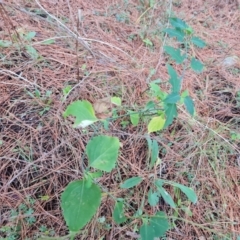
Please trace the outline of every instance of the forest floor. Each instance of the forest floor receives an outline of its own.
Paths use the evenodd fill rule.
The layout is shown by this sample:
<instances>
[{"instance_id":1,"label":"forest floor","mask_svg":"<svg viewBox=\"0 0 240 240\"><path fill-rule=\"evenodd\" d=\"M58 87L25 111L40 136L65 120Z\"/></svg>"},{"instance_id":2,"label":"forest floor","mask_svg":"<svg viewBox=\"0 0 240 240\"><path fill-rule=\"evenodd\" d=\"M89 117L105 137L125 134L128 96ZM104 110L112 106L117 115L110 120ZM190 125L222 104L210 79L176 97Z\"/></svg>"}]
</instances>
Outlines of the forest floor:
<instances>
[{"instance_id":1,"label":"forest floor","mask_svg":"<svg viewBox=\"0 0 240 240\"><path fill-rule=\"evenodd\" d=\"M155 1L127 0L103 0L99 1L65 0L9 0L0 2L0 239L36 239L43 235L52 237L63 236L68 232L60 207L60 199L62 191L70 181L83 178L81 163L87 142L93 136L100 132L107 132L102 126L74 129L68 119L64 119L62 115L68 105L75 100L87 100L95 106L100 105L109 97L116 96L122 98L121 112L123 116L128 109L141 110L149 100L149 82L157 79L165 83L169 78L166 65L169 61L168 57L163 51L163 46L173 41L162 31L169 26L169 16L176 16L190 25L196 34L208 44L205 48L194 48L194 55L205 64L204 71L198 74L189 69L185 69L182 90L187 89L194 102L196 114L192 117L184 111L180 110L178 116L168 128L150 135L158 142L160 164L152 170L146 169L148 154L148 145L146 140L147 126L143 120L136 127L131 124L128 116L112 121L108 135L119 137L121 146L117 167L109 174L105 174L98 180L115 197L128 199L132 209L150 213L160 209L170 217L177 217L167 233L165 239L200 239L240 239L240 33L240 9L238 0L189 0ZM177 211L162 201L154 208L150 207L146 200L142 206L146 188L150 183L140 184L134 194L123 189L119 189L119 180L116 176L121 173L124 179L136 176L145 177L150 174L163 179L183 184L194 189L198 197L197 204L192 204L183 197L181 201L174 188L168 187L166 189L178 205ZM109 197L105 197L96 215L87 225L77 239L137 239L141 220L137 219L126 225L116 225L111 217L115 202ZM99 110L98 117L102 119L109 117ZM181 65L172 64L180 75ZM162 84L163 91L169 92L169 85ZM70 94L65 96L69 85L72 90ZM125 214L132 216L131 210Z\"/></svg>"}]
</instances>

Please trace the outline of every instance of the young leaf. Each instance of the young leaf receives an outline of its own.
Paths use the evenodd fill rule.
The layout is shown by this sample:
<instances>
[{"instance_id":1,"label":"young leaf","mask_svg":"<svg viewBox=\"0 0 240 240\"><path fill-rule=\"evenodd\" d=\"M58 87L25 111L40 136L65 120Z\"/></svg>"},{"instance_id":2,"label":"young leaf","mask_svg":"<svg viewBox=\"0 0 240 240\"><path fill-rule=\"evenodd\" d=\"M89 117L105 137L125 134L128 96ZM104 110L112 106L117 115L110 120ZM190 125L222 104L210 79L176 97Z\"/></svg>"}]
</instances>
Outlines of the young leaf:
<instances>
[{"instance_id":1,"label":"young leaf","mask_svg":"<svg viewBox=\"0 0 240 240\"><path fill-rule=\"evenodd\" d=\"M159 179L155 180L154 182L157 188L158 187L162 187L165 182L163 181L165 180Z\"/></svg>"},{"instance_id":2,"label":"young leaf","mask_svg":"<svg viewBox=\"0 0 240 240\"><path fill-rule=\"evenodd\" d=\"M160 85L155 84L157 83L152 82L148 85L150 85L151 93L152 91L153 96L157 97L161 100L163 100L165 98L166 94L166 93L161 90L159 86Z\"/></svg>"},{"instance_id":3,"label":"young leaf","mask_svg":"<svg viewBox=\"0 0 240 240\"><path fill-rule=\"evenodd\" d=\"M185 35L184 32L178 29L177 29L168 28L163 31L166 32L169 36L170 37L176 37L179 42L183 42L184 40Z\"/></svg>"},{"instance_id":4,"label":"young leaf","mask_svg":"<svg viewBox=\"0 0 240 240\"><path fill-rule=\"evenodd\" d=\"M28 32L25 37L26 40L30 41L36 36L36 32Z\"/></svg>"},{"instance_id":5,"label":"young leaf","mask_svg":"<svg viewBox=\"0 0 240 240\"><path fill-rule=\"evenodd\" d=\"M158 188L159 195L160 193L166 203L170 205L172 208L176 208L176 206L171 196L172 195L169 195L167 191L162 187L158 187L157 190Z\"/></svg>"},{"instance_id":6,"label":"young leaf","mask_svg":"<svg viewBox=\"0 0 240 240\"><path fill-rule=\"evenodd\" d=\"M31 58L36 60L37 58L38 60L39 55L36 49L30 45L26 45L25 47L27 52L31 57Z\"/></svg>"},{"instance_id":7,"label":"young leaf","mask_svg":"<svg viewBox=\"0 0 240 240\"><path fill-rule=\"evenodd\" d=\"M179 94L176 92L172 92L174 93L170 93L164 100L164 103L168 103L172 104L177 103L180 99L181 98Z\"/></svg>"},{"instance_id":8,"label":"young leaf","mask_svg":"<svg viewBox=\"0 0 240 240\"><path fill-rule=\"evenodd\" d=\"M158 84L152 82L148 85L150 85L150 88L154 96L158 96L161 92L161 90Z\"/></svg>"},{"instance_id":9,"label":"young leaf","mask_svg":"<svg viewBox=\"0 0 240 240\"><path fill-rule=\"evenodd\" d=\"M93 180L90 175L86 174L85 173L84 179L86 183L86 188L90 188L93 182Z\"/></svg>"},{"instance_id":10,"label":"young leaf","mask_svg":"<svg viewBox=\"0 0 240 240\"><path fill-rule=\"evenodd\" d=\"M95 115L94 110L91 103L87 101L79 101L79 100L71 103L67 108L63 114L64 118L65 118L71 115L72 116L76 117L73 127L75 128L78 127L85 127L97 121L98 120Z\"/></svg>"},{"instance_id":11,"label":"young leaf","mask_svg":"<svg viewBox=\"0 0 240 240\"><path fill-rule=\"evenodd\" d=\"M125 181L120 186L120 188L125 189L131 188L137 185L142 182L143 179L140 177L133 177L131 178L130 178Z\"/></svg>"},{"instance_id":12,"label":"young leaf","mask_svg":"<svg viewBox=\"0 0 240 240\"><path fill-rule=\"evenodd\" d=\"M195 204L197 201L197 196L193 189L185 186L181 184L177 183L173 183L172 185L180 189L187 197L191 202Z\"/></svg>"},{"instance_id":13,"label":"young leaf","mask_svg":"<svg viewBox=\"0 0 240 240\"><path fill-rule=\"evenodd\" d=\"M186 108L189 113L189 114L193 116L194 112L194 103L191 97L190 96L186 96L184 99L184 104Z\"/></svg>"},{"instance_id":14,"label":"young leaf","mask_svg":"<svg viewBox=\"0 0 240 240\"><path fill-rule=\"evenodd\" d=\"M140 232L141 240L154 240L155 236L155 233L153 227L150 226L145 223L140 227Z\"/></svg>"},{"instance_id":15,"label":"young leaf","mask_svg":"<svg viewBox=\"0 0 240 240\"><path fill-rule=\"evenodd\" d=\"M178 18L173 17L175 18L170 18L170 22L172 26L178 29L185 30L189 29L189 26L182 20Z\"/></svg>"},{"instance_id":16,"label":"young leaf","mask_svg":"<svg viewBox=\"0 0 240 240\"><path fill-rule=\"evenodd\" d=\"M181 95L182 98L184 98L188 96L189 96L189 94L188 90L184 90Z\"/></svg>"},{"instance_id":17,"label":"young leaf","mask_svg":"<svg viewBox=\"0 0 240 240\"><path fill-rule=\"evenodd\" d=\"M196 58L192 58L191 63L191 67L195 72L200 73L203 71L203 67L204 67L202 63L198 60Z\"/></svg>"},{"instance_id":18,"label":"young leaf","mask_svg":"<svg viewBox=\"0 0 240 240\"><path fill-rule=\"evenodd\" d=\"M121 106L121 98L117 97L111 97L111 102L116 105L119 106Z\"/></svg>"},{"instance_id":19,"label":"young leaf","mask_svg":"<svg viewBox=\"0 0 240 240\"><path fill-rule=\"evenodd\" d=\"M127 219L124 214L124 203L121 201L117 201L114 208L113 214L113 218L116 223L119 224L126 222Z\"/></svg>"},{"instance_id":20,"label":"young leaf","mask_svg":"<svg viewBox=\"0 0 240 240\"><path fill-rule=\"evenodd\" d=\"M156 140L153 140L152 143L151 157L150 168L151 169L154 165L158 158L159 151L159 147L158 144Z\"/></svg>"},{"instance_id":21,"label":"young leaf","mask_svg":"<svg viewBox=\"0 0 240 240\"><path fill-rule=\"evenodd\" d=\"M106 136L102 135L100 135L91 139L88 143L86 147L86 153L88 157L89 161L89 165L94 168L108 172L110 172L115 166L118 156L120 145L119 139L115 137Z\"/></svg>"},{"instance_id":22,"label":"young leaf","mask_svg":"<svg viewBox=\"0 0 240 240\"><path fill-rule=\"evenodd\" d=\"M49 45L55 43L55 40L53 39L47 39L43 41L40 43L44 45Z\"/></svg>"},{"instance_id":23,"label":"young leaf","mask_svg":"<svg viewBox=\"0 0 240 240\"><path fill-rule=\"evenodd\" d=\"M77 180L69 183L62 194L61 199L61 207L63 212L63 216L70 231L77 232L85 226L91 219L96 212L100 204L101 200L101 190L97 185L93 183L90 187L86 187L86 180Z\"/></svg>"},{"instance_id":24,"label":"young leaf","mask_svg":"<svg viewBox=\"0 0 240 240\"><path fill-rule=\"evenodd\" d=\"M171 65L167 64L168 73L170 76L169 82L172 86L172 92L177 92L177 94L180 90L181 86L181 80L179 79L177 74L173 67Z\"/></svg>"},{"instance_id":25,"label":"young leaf","mask_svg":"<svg viewBox=\"0 0 240 240\"><path fill-rule=\"evenodd\" d=\"M181 64L184 60L186 58L186 54L182 55L181 56L181 52L180 49L175 49L174 47L168 46L164 46L164 51L171 56L172 59L176 61L176 63Z\"/></svg>"},{"instance_id":26,"label":"young leaf","mask_svg":"<svg viewBox=\"0 0 240 240\"><path fill-rule=\"evenodd\" d=\"M154 7L155 3L155 0L149 0L149 7L152 7L150 8Z\"/></svg>"},{"instance_id":27,"label":"young leaf","mask_svg":"<svg viewBox=\"0 0 240 240\"><path fill-rule=\"evenodd\" d=\"M147 38L145 39L143 39L143 41L146 45L147 46L153 46L153 44L151 40Z\"/></svg>"},{"instance_id":28,"label":"young leaf","mask_svg":"<svg viewBox=\"0 0 240 240\"><path fill-rule=\"evenodd\" d=\"M157 205L159 201L159 193L151 191L153 190L151 188L148 193L148 203L151 204L149 205L153 207Z\"/></svg>"},{"instance_id":29,"label":"young leaf","mask_svg":"<svg viewBox=\"0 0 240 240\"><path fill-rule=\"evenodd\" d=\"M158 237L159 238L164 236L166 232L169 228L170 227L168 222L166 214L163 212L160 211L156 213L154 217L153 215L150 219L150 222L149 227L153 228L154 230L154 237Z\"/></svg>"},{"instance_id":30,"label":"young leaf","mask_svg":"<svg viewBox=\"0 0 240 240\"><path fill-rule=\"evenodd\" d=\"M160 130L163 129L165 123L165 119L161 116L157 116L159 117L153 117L149 123L148 126L148 133L155 132Z\"/></svg>"},{"instance_id":31,"label":"young leaf","mask_svg":"<svg viewBox=\"0 0 240 240\"><path fill-rule=\"evenodd\" d=\"M68 95L72 88L70 85L68 85L64 88L63 88L62 92L63 90L63 95L66 96Z\"/></svg>"},{"instance_id":32,"label":"young leaf","mask_svg":"<svg viewBox=\"0 0 240 240\"><path fill-rule=\"evenodd\" d=\"M177 118L178 113L177 115L177 109L176 104L165 104L164 108L165 108L166 121L165 122L164 128L168 127L171 123L172 124L173 121L176 116Z\"/></svg>"},{"instance_id":33,"label":"young leaf","mask_svg":"<svg viewBox=\"0 0 240 240\"><path fill-rule=\"evenodd\" d=\"M93 173L89 172L87 174L93 179L97 178L102 177L103 173L100 171L94 171L96 172L91 172Z\"/></svg>"},{"instance_id":34,"label":"young leaf","mask_svg":"<svg viewBox=\"0 0 240 240\"><path fill-rule=\"evenodd\" d=\"M131 123L134 125L132 126L137 126L139 122L139 113L132 111L129 110Z\"/></svg>"},{"instance_id":35,"label":"young leaf","mask_svg":"<svg viewBox=\"0 0 240 240\"><path fill-rule=\"evenodd\" d=\"M5 47L6 48L11 46L12 44L12 42L5 40L0 40L0 47Z\"/></svg>"},{"instance_id":36,"label":"young leaf","mask_svg":"<svg viewBox=\"0 0 240 240\"><path fill-rule=\"evenodd\" d=\"M201 39L197 37L192 37L191 41L192 41L193 44L200 48L204 48L206 45L206 43Z\"/></svg>"}]
</instances>

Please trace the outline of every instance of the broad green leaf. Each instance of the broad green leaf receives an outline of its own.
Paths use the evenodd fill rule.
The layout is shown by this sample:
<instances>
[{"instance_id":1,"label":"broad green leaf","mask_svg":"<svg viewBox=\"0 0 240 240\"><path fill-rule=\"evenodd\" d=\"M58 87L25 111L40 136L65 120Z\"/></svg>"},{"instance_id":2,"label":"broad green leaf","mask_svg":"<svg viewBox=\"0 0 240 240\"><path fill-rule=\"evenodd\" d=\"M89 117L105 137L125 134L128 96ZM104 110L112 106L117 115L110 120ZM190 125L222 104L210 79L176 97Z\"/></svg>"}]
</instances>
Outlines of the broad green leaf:
<instances>
[{"instance_id":1,"label":"broad green leaf","mask_svg":"<svg viewBox=\"0 0 240 240\"><path fill-rule=\"evenodd\" d=\"M201 39L197 37L192 37L191 41L192 41L193 44L200 48L204 48L206 45L206 43Z\"/></svg>"},{"instance_id":2,"label":"broad green leaf","mask_svg":"<svg viewBox=\"0 0 240 240\"><path fill-rule=\"evenodd\" d=\"M173 67L171 65L167 64L168 73L170 77L169 82L172 86L172 92L177 92L177 94L180 90L181 86L181 80L179 79L177 74Z\"/></svg>"},{"instance_id":3,"label":"broad green leaf","mask_svg":"<svg viewBox=\"0 0 240 240\"><path fill-rule=\"evenodd\" d=\"M132 122L133 126L137 126L139 122L139 117L140 119L139 114L138 112L130 111L129 109L131 124Z\"/></svg>"},{"instance_id":4,"label":"broad green leaf","mask_svg":"<svg viewBox=\"0 0 240 240\"><path fill-rule=\"evenodd\" d=\"M169 20L171 25L176 28L178 29L185 30L189 29L190 28L186 23L186 22L178 18L177 18L173 17L175 18L170 18L170 20Z\"/></svg>"},{"instance_id":5,"label":"broad green leaf","mask_svg":"<svg viewBox=\"0 0 240 240\"><path fill-rule=\"evenodd\" d=\"M176 37L179 42L183 42L184 40L185 35L184 32L178 29L177 29L168 28L163 31L166 32L169 36L170 37Z\"/></svg>"},{"instance_id":6,"label":"broad green leaf","mask_svg":"<svg viewBox=\"0 0 240 240\"><path fill-rule=\"evenodd\" d=\"M43 41L40 43L44 45L49 45L55 43L55 40L53 39L47 39Z\"/></svg>"},{"instance_id":7,"label":"broad green leaf","mask_svg":"<svg viewBox=\"0 0 240 240\"><path fill-rule=\"evenodd\" d=\"M166 203L170 205L172 208L176 208L176 206L171 196L163 187L158 187L158 189L159 195L160 193Z\"/></svg>"},{"instance_id":8,"label":"broad green leaf","mask_svg":"<svg viewBox=\"0 0 240 240\"><path fill-rule=\"evenodd\" d=\"M170 226L169 225L166 214L163 212L160 211L156 213L154 217L153 215L150 219L150 224L148 225L154 229L154 237L163 237Z\"/></svg>"},{"instance_id":9,"label":"broad green leaf","mask_svg":"<svg viewBox=\"0 0 240 240\"><path fill-rule=\"evenodd\" d=\"M126 222L127 219L124 214L124 203L121 201L117 201L115 204L114 210L113 213L113 218L116 223L119 224Z\"/></svg>"},{"instance_id":10,"label":"broad green leaf","mask_svg":"<svg viewBox=\"0 0 240 240\"><path fill-rule=\"evenodd\" d=\"M157 116L159 117L153 117L149 123L148 126L148 133L155 132L160 130L163 129L165 123L165 119L161 116Z\"/></svg>"},{"instance_id":11,"label":"broad green leaf","mask_svg":"<svg viewBox=\"0 0 240 240\"><path fill-rule=\"evenodd\" d=\"M176 116L177 118L178 112L177 114L177 109L176 104L166 104L164 105L165 111L166 119L165 123L164 128L168 127L171 123L172 124L173 121Z\"/></svg>"},{"instance_id":12,"label":"broad green leaf","mask_svg":"<svg viewBox=\"0 0 240 240\"><path fill-rule=\"evenodd\" d=\"M171 56L172 59L176 61L176 63L181 64L184 60L186 58L186 54L182 55L181 56L181 52L180 49L175 49L174 47L168 46L164 46L164 51Z\"/></svg>"},{"instance_id":13,"label":"broad green leaf","mask_svg":"<svg viewBox=\"0 0 240 240\"><path fill-rule=\"evenodd\" d=\"M151 188L148 193L148 202L152 207L157 205L159 201L159 193L151 191L153 190Z\"/></svg>"},{"instance_id":14,"label":"broad green leaf","mask_svg":"<svg viewBox=\"0 0 240 240\"><path fill-rule=\"evenodd\" d=\"M30 32L26 34L25 39L29 41L30 41L36 36L36 32Z\"/></svg>"},{"instance_id":15,"label":"broad green leaf","mask_svg":"<svg viewBox=\"0 0 240 240\"><path fill-rule=\"evenodd\" d=\"M180 189L187 197L191 202L195 204L197 201L197 196L193 189L185 186L181 184L177 183L173 183L172 185Z\"/></svg>"},{"instance_id":16,"label":"broad green leaf","mask_svg":"<svg viewBox=\"0 0 240 240\"><path fill-rule=\"evenodd\" d=\"M70 231L77 232L85 226L91 219L97 211L101 201L101 190L96 184L92 183L91 187L87 188L85 180L77 180L69 183L62 194L61 199L61 207L63 212L63 216Z\"/></svg>"},{"instance_id":17,"label":"broad green leaf","mask_svg":"<svg viewBox=\"0 0 240 240\"><path fill-rule=\"evenodd\" d=\"M97 169L104 171L109 172L114 168L117 160L119 151L120 143L118 138L109 136L99 135L100 136L93 137L88 143L86 147L86 153L88 157L89 161L89 165L94 168Z\"/></svg>"},{"instance_id":18,"label":"broad green leaf","mask_svg":"<svg viewBox=\"0 0 240 240\"><path fill-rule=\"evenodd\" d=\"M179 94L176 92L172 92L174 93L170 93L164 100L164 103L166 103L169 104L167 103L173 104L177 103L180 99L181 98Z\"/></svg>"},{"instance_id":19,"label":"broad green leaf","mask_svg":"<svg viewBox=\"0 0 240 240\"><path fill-rule=\"evenodd\" d=\"M141 183L143 179L140 177L134 177L130 178L125 181L120 186L120 188L125 189L131 188Z\"/></svg>"},{"instance_id":20,"label":"broad green leaf","mask_svg":"<svg viewBox=\"0 0 240 240\"><path fill-rule=\"evenodd\" d=\"M194 112L194 103L191 97L190 96L186 96L184 99L184 104L186 108L189 113L189 114L193 116Z\"/></svg>"},{"instance_id":21,"label":"broad green leaf","mask_svg":"<svg viewBox=\"0 0 240 240\"><path fill-rule=\"evenodd\" d=\"M191 63L191 67L195 72L199 73L203 71L203 67L204 67L202 63L198 60L196 58L192 58Z\"/></svg>"},{"instance_id":22,"label":"broad green leaf","mask_svg":"<svg viewBox=\"0 0 240 240\"><path fill-rule=\"evenodd\" d=\"M154 165L156 162L158 158L159 151L159 147L157 141L155 140L153 140L152 143L151 158L150 166L150 170Z\"/></svg>"},{"instance_id":23,"label":"broad green leaf","mask_svg":"<svg viewBox=\"0 0 240 240\"><path fill-rule=\"evenodd\" d=\"M31 57L31 58L36 60L37 58L38 60L39 55L36 49L30 45L26 45L25 47L27 52Z\"/></svg>"},{"instance_id":24,"label":"broad green leaf","mask_svg":"<svg viewBox=\"0 0 240 240\"><path fill-rule=\"evenodd\" d=\"M154 240L155 236L155 233L153 227L148 225L145 222L140 228L140 232L141 240Z\"/></svg>"},{"instance_id":25,"label":"broad green leaf","mask_svg":"<svg viewBox=\"0 0 240 240\"><path fill-rule=\"evenodd\" d=\"M12 42L5 40L0 40L0 47L5 47L6 48L11 46L12 44Z\"/></svg>"},{"instance_id":26,"label":"broad green leaf","mask_svg":"<svg viewBox=\"0 0 240 240\"><path fill-rule=\"evenodd\" d=\"M71 115L75 117L75 121L73 126L74 128L79 127L85 127L97 121L98 120L95 115L94 110L91 103L87 101L78 101L80 100L72 102L70 105L69 104L66 110L63 114L64 118L65 118Z\"/></svg>"},{"instance_id":27,"label":"broad green leaf","mask_svg":"<svg viewBox=\"0 0 240 240\"><path fill-rule=\"evenodd\" d=\"M121 98L117 97L111 97L111 103L112 103L118 106L121 106Z\"/></svg>"}]
</instances>

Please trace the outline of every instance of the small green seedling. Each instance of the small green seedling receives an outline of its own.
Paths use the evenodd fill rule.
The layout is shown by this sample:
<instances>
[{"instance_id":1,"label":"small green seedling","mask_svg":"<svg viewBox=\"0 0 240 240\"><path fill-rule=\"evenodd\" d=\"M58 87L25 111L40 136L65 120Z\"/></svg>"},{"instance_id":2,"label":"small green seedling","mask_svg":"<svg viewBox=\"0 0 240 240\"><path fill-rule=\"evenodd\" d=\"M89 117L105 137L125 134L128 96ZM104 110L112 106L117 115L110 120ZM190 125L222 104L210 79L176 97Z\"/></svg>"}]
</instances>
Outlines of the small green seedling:
<instances>
[{"instance_id":1,"label":"small green seedling","mask_svg":"<svg viewBox=\"0 0 240 240\"><path fill-rule=\"evenodd\" d=\"M115 202L112 214L112 218L117 225L129 224L138 219L137 222L141 222L141 227L135 224L134 231L138 230L142 240L153 240L157 238L163 237L170 228L168 217L163 211L156 211L151 215L144 213L144 205L148 204L152 207L156 207L161 199L172 208L176 210L181 205L182 197L194 204L197 202L197 197L194 191L190 188L178 183L156 178L152 179L153 174L148 177L134 176L123 181L119 186L122 191L127 190L137 191L141 186L144 181L150 182L150 188L145 199L143 198L142 203L132 216L127 216L125 213L129 206L127 202L124 198L115 198L109 192L103 191L101 186L97 183L96 179L101 177L103 173L108 174L116 168L119 155L120 145L119 138L105 135L96 135L87 143L86 150L88 165L84 171L82 179L73 181L68 184L62 194L61 199L61 206L63 215L70 233L63 238L74 239L91 220L98 210L101 204L103 194L108 194ZM149 149L147 159L149 172L162 161L159 158L159 147L158 142L150 137L151 133L160 131L172 124L173 120L178 116L178 105L183 104L190 115L193 116L195 112L194 103L187 90L183 91L181 89L183 78L179 76L171 64L167 64L167 69L169 76L168 84L171 88L170 93L162 91L159 85L163 82L158 79L149 83L149 96L151 96L147 104L140 111L132 110L127 110L125 115L120 115L116 107L112 111L113 118L98 119L91 103L85 100L78 100L73 102L68 105L63 115L65 119L70 116L74 117L73 128L85 128L98 122L102 121L106 131L109 130L109 122L122 118L123 125L132 123L134 127L137 126L141 119L149 118L146 138ZM175 37L179 42L185 46L185 51L168 46L164 46L164 50L176 64L185 64L190 61L190 67L196 72L201 72L203 69L203 64L194 57L189 55L188 49L191 44L201 48L206 45L204 41L194 35L192 28L188 26L185 22L177 18L172 18L169 20L172 27L164 30L171 37ZM111 103L122 110L122 99L118 97L111 97ZM166 185L173 187L178 201L176 203L166 189ZM71 87L67 86L63 91L64 99L68 95ZM98 222L105 223L105 216L98 218ZM155 70L151 70L148 80L155 74ZM151 45L151 43L144 38L146 44ZM86 67L84 64L81 69L85 71ZM129 116L129 120L125 119ZM178 192L176 195L176 188ZM47 239L43 237L40 239Z\"/></svg>"},{"instance_id":2,"label":"small green seedling","mask_svg":"<svg viewBox=\"0 0 240 240\"><path fill-rule=\"evenodd\" d=\"M53 39L49 39L42 41L38 43L33 43L33 40L36 36L36 32L32 31L28 32L25 30L21 28L17 30L17 32L12 35L12 41L4 40L0 40L0 47L7 48L11 47L12 46L19 50L20 50L23 48L29 55L33 60L37 60L42 58L41 57L39 53L34 46L35 45L40 44L44 45L53 44L55 41Z\"/></svg>"}]
</instances>

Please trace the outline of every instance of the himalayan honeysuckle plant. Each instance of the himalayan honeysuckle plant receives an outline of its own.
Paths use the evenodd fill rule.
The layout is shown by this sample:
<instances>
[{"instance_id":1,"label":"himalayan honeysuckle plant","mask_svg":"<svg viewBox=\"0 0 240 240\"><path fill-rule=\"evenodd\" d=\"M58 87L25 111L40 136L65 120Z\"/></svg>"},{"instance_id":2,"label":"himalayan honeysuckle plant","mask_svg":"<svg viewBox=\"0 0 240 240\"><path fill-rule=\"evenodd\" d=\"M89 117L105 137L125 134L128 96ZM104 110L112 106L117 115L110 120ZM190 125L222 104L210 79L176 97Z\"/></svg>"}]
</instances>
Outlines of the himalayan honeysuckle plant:
<instances>
[{"instance_id":1,"label":"himalayan honeysuckle plant","mask_svg":"<svg viewBox=\"0 0 240 240\"><path fill-rule=\"evenodd\" d=\"M86 155L88 160L88 164L83 173L83 179L76 180L69 183L62 194L61 199L61 206L63 215L70 233L61 239L69 238L74 239L92 218L96 213L100 205L103 196L108 194L97 182L97 178L101 177L103 173L107 174L111 172L116 166L119 154L120 142L117 137L102 135L96 135L87 143L86 150ZM181 90L183 76L178 76L177 72L172 65L168 64L167 69L170 77L168 81L171 86L171 91L168 93L161 90L161 81L157 80L149 82L149 102L139 111L127 110L123 118L129 117L129 121L135 126L144 118L148 117L148 121L146 138L149 150L148 159L149 162L147 170L151 171L158 163L159 147L157 141L151 139L150 133L157 132L167 128L174 120L178 115L178 106L184 105L188 113L192 116L195 114L194 103L187 90ZM171 38L175 38L181 48L175 48L171 46L164 46L164 51L170 58L170 62L175 61L176 64L182 64L183 75L185 70L190 67L195 72L202 72L203 68L203 64L194 56L192 50L194 46L200 48L205 47L205 42L198 37L194 36L192 28L179 18L169 18L171 26L163 31ZM161 211L157 211L152 215L145 214L143 209L138 209L133 216L129 217L125 214L125 209L129 206L124 198L116 198L109 193L109 197L115 201L115 206L112 212L112 218L116 224L127 224L140 218L141 225L137 230L142 240L153 240L154 238L164 236L169 229L174 226L174 221L170 221L165 212ZM182 192L190 202L197 203L197 197L193 189L175 182L162 179L155 179L151 173L149 177L151 184L146 200L151 207L156 207L159 203L160 197L171 207L175 209L180 206L181 200L179 194L179 201L175 202L169 193L166 191L165 186L170 185L174 187L174 191L179 193ZM122 117L115 109L114 118L98 119L91 103L85 100L78 100L69 104L63 114L64 118L71 116L75 117L74 128L85 128L97 122L102 122L107 131L110 122ZM122 189L131 189L138 191L135 187L146 180L139 176L135 176L127 179L118 186ZM121 99L113 96L111 100L114 105L121 107ZM68 85L68 89L64 89L64 94L68 94L70 90ZM173 217L178 216L176 210Z\"/></svg>"}]
</instances>

